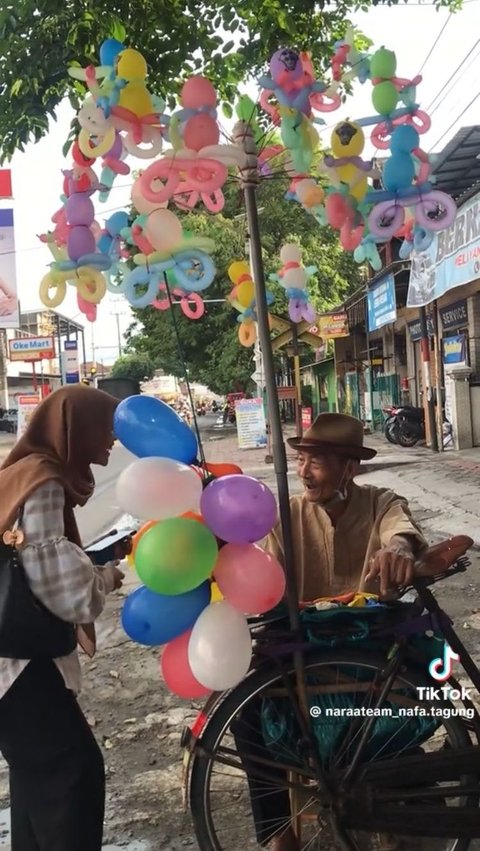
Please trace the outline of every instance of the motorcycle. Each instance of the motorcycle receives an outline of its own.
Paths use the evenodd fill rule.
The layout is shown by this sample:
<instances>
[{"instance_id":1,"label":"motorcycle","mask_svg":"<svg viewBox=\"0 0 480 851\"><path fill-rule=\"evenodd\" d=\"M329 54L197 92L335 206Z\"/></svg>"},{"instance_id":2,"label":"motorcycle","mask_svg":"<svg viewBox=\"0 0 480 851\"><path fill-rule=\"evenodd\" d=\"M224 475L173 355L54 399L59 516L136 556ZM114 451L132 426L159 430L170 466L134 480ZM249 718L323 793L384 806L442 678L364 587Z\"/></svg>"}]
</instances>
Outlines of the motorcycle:
<instances>
[{"instance_id":1,"label":"motorcycle","mask_svg":"<svg viewBox=\"0 0 480 851\"><path fill-rule=\"evenodd\" d=\"M382 409L384 414L384 431L386 439L391 443L399 445L406 448L411 447L417 444L419 440L425 440L425 427L424 412L422 408L418 408L411 406L388 406Z\"/></svg>"}]
</instances>

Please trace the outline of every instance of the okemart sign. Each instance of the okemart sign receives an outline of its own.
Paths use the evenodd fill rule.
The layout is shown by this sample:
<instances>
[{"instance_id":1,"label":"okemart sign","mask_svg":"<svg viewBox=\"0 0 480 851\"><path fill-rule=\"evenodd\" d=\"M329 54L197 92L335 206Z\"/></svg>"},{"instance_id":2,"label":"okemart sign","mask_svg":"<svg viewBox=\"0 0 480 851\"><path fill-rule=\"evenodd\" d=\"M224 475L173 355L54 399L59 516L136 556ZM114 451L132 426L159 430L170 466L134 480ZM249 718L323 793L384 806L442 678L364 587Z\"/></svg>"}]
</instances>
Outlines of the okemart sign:
<instances>
[{"instance_id":1,"label":"okemart sign","mask_svg":"<svg viewBox=\"0 0 480 851\"><path fill-rule=\"evenodd\" d=\"M50 336L46 337L17 338L9 341L10 361L21 361L28 362L37 361L43 359L53 359L55 356L55 346L54 337Z\"/></svg>"}]
</instances>

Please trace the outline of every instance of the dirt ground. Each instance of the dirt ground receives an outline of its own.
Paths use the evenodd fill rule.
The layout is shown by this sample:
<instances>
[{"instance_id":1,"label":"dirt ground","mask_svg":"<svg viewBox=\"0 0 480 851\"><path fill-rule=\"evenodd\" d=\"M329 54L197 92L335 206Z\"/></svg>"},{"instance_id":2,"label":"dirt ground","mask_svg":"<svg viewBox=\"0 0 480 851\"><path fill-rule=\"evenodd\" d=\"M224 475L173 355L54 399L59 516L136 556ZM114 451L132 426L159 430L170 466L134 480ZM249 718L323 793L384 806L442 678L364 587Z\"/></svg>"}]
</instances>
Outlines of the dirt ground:
<instances>
[{"instance_id":1,"label":"dirt ground","mask_svg":"<svg viewBox=\"0 0 480 851\"><path fill-rule=\"evenodd\" d=\"M181 700L171 695L164 686L159 673L159 650L141 647L128 640L120 625L120 612L125 595L129 593L136 581L131 571L127 587L112 595L99 624L99 651L93 661L84 661L84 686L80 702L102 748L106 762L108 787L105 838L106 845L137 847L139 851L177 851L190 847L197 848L189 816L183 810L181 789L182 755L180 740L183 727L191 722L203 704ZM478 573L478 559L474 553L476 564L467 572L437 586L437 592L448 613L454 618L458 632L478 661L480 618L480 577ZM263 459L257 454L248 459L248 472L272 482L272 468L262 468ZM0 806L8 807L8 778L4 764L0 768ZM207 457L211 460L233 460L225 445L210 447ZM139 844L129 845L135 839Z\"/></svg>"}]
</instances>

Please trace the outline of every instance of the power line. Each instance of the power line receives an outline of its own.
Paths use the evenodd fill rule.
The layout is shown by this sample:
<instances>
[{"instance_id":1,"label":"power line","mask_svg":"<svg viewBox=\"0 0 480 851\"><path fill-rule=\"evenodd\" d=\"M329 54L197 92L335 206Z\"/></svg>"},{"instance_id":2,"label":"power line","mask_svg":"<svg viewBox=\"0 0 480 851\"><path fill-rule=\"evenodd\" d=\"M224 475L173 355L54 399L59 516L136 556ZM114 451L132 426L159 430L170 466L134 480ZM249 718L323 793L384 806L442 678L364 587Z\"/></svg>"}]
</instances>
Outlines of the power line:
<instances>
[{"instance_id":1,"label":"power line","mask_svg":"<svg viewBox=\"0 0 480 851\"><path fill-rule=\"evenodd\" d=\"M443 139L463 116L467 111L480 96L480 90L471 100L464 108L461 113L457 116L447 129L442 135L434 144L429 150L428 153L431 153L433 150Z\"/></svg>"},{"instance_id":2,"label":"power line","mask_svg":"<svg viewBox=\"0 0 480 851\"><path fill-rule=\"evenodd\" d=\"M434 41L418 73L421 74L442 36L452 17L452 12L450 12L438 35Z\"/></svg>"},{"instance_id":3,"label":"power line","mask_svg":"<svg viewBox=\"0 0 480 851\"><path fill-rule=\"evenodd\" d=\"M441 87L429 105L426 109L426 112L432 115L439 107L442 103L442 100L432 109L436 101L443 96L446 97L456 88L460 81L473 63L478 57L472 54L480 43L480 39L477 39L474 45L468 50L463 58L447 80ZM471 61L465 70L447 93L445 91L451 81L452 81L469 58Z\"/></svg>"}]
</instances>

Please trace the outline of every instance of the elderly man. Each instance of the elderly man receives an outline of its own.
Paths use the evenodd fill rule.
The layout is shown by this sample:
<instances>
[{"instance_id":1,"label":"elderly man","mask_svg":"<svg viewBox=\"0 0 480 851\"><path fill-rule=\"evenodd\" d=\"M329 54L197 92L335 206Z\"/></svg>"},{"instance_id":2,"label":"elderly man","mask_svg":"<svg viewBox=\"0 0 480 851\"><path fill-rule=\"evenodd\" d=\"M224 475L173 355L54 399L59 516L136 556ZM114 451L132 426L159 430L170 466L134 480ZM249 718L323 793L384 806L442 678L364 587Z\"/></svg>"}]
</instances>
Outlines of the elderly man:
<instances>
[{"instance_id":1,"label":"elderly man","mask_svg":"<svg viewBox=\"0 0 480 851\"><path fill-rule=\"evenodd\" d=\"M341 414L325 413L319 415L303 438L288 439L289 445L297 451L297 469L304 486L304 494L290 498L295 561L300 600L309 602L324 596L340 595L360 590L383 594L395 587L408 584L412 580L414 560L427 543L411 517L406 500L391 491L368 485L358 486L353 480L360 470L360 462L375 457L376 451L363 445L363 424L355 418ZM281 529L278 525L267 538L265 548L284 563Z\"/></svg>"},{"instance_id":2,"label":"elderly man","mask_svg":"<svg viewBox=\"0 0 480 851\"><path fill-rule=\"evenodd\" d=\"M312 602L321 597L342 595L362 590L382 595L399 586L407 585L412 579L415 559L426 546L424 538L412 519L406 501L391 491L369 485L359 486L353 482L360 469L360 462L374 457L377 452L364 446L362 422L352 417L338 414L325 413L318 416L302 439L292 438L288 442L297 452L297 469L304 486L304 494L290 498L294 550L300 602ZM254 777L254 765L250 767L245 758L244 763L249 779L252 807L258 842L274 851L299 851L299 844L290 822L289 796L279 771L278 786L266 792L265 783L258 783ZM260 716L249 718L246 714L236 722L234 732L239 752L246 741L252 749L252 729L260 729ZM264 547L284 563L282 534L279 524L267 538ZM261 732L255 745L264 756Z\"/></svg>"}]
</instances>

